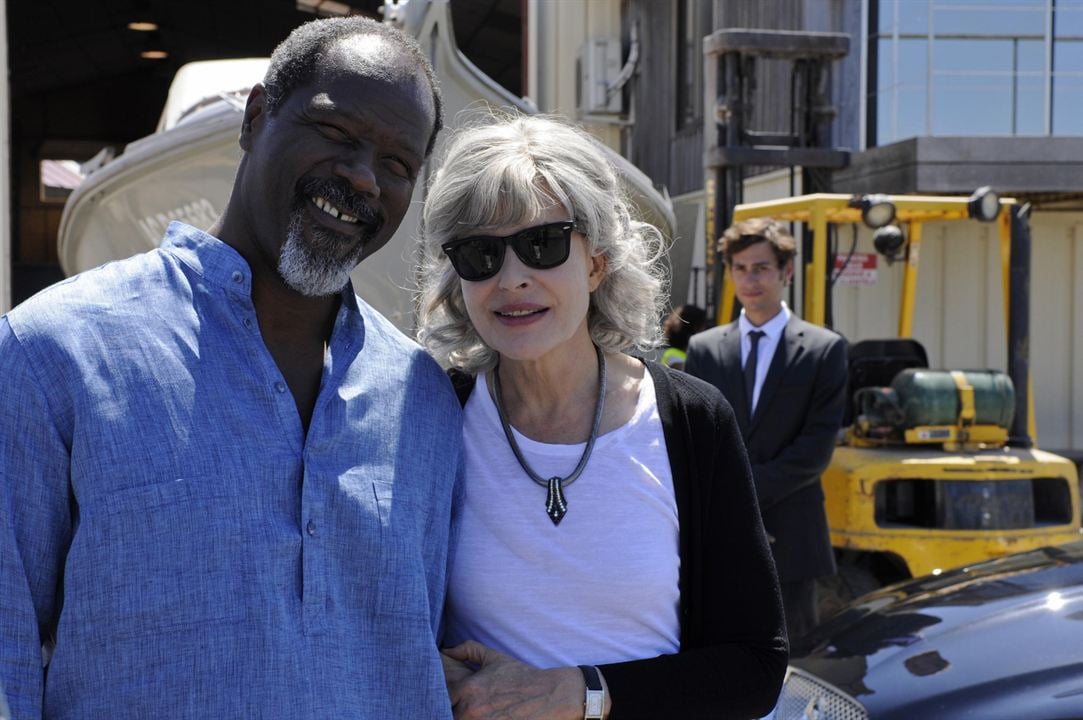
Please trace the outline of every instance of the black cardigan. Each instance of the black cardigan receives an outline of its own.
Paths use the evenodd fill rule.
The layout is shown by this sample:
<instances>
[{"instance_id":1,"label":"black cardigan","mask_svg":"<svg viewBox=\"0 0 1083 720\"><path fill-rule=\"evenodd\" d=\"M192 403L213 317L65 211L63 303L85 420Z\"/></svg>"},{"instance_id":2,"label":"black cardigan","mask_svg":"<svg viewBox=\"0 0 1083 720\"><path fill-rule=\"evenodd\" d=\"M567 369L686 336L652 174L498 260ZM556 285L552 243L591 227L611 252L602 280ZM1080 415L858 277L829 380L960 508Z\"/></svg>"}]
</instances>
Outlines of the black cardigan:
<instances>
[{"instance_id":1,"label":"black cardigan","mask_svg":"<svg viewBox=\"0 0 1083 720\"><path fill-rule=\"evenodd\" d=\"M732 408L715 387L689 375L649 362L671 468L679 521L681 647L677 654L601 666L613 703L609 720L696 718L747 720L770 712L779 693L788 660L779 584L760 517L748 459ZM454 371L450 374L463 405L473 388L474 378Z\"/></svg>"}]
</instances>

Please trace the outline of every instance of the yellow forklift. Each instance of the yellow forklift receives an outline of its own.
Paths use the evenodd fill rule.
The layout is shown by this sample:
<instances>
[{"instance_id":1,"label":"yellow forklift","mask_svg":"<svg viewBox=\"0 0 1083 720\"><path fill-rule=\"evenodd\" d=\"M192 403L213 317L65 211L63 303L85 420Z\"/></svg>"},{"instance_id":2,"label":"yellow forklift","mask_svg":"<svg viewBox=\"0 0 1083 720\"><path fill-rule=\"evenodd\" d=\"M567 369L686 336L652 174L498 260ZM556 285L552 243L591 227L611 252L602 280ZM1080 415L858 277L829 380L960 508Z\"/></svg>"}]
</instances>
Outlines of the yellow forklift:
<instances>
[{"instance_id":1,"label":"yellow forklift","mask_svg":"<svg viewBox=\"0 0 1083 720\"><path fill-rule=\"evenodd\" d=\"M1036 449L1033 407L1029 383L1029 208L982 188L969 198L955 197L817 194L734 206L733 222L759 217L804 224L812 239L806 265L802 317L824 326L831 306L829 234L835 229L862 224L875 230L874 245L879 253L904 260L897 338L851 341L849 359L850 408L830 465L822 479L830 530L840 572L820 586L820 605L823 618L842 603L882 585L1015 552L1080 539L1080 498L1076 466L1068 459ZM1008 371L929 369L924 347L911 335L924 223L945 222L992 222L998 226L1008 344ZM734 316L733 287L726 276L718 313L720 323Z\"/></svg>"}]
</instances>

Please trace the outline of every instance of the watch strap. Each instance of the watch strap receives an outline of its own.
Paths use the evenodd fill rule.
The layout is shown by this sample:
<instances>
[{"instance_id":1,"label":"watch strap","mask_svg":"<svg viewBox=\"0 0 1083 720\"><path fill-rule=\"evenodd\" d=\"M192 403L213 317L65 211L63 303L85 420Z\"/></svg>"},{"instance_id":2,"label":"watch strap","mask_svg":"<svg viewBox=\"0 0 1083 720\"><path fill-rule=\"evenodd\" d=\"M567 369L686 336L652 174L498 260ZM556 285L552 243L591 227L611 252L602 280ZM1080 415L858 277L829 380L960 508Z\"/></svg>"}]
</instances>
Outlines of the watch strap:
<instances>
[{"instance_id":1,"label":"watch strap","mask_svg":"<svg viewBox=\"0 0 1083 720\"><path fill-rule=\"evenodd\" d=\"M604 720L605 693L597 667L586 665L580 665L579 668L583 675L586 688L584 707L584 720Z\"/></svg>"}]
</instances>

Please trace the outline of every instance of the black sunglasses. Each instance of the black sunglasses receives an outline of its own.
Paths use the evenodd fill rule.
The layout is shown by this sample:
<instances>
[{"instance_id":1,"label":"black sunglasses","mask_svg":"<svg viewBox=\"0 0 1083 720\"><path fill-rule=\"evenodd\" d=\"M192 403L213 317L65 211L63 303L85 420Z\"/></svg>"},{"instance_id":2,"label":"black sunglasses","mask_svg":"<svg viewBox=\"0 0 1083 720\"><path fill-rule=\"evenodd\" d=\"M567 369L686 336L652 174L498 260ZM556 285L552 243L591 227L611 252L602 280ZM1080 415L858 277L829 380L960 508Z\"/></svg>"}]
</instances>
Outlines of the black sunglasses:
<instances>
[{"instance_id":1,"label":"black sunglasses","mask_svg":"<svg viewBox=\"0 0 1083 720\"><path fill-rule=\"evenodd\" d=\"M560 265L566 261L570 254L571 234L575 227L574 221L563 221L527 228L509 236L469 236L450 241L441 246L459 276L466 281L481 281L492 277L500 271L504 259L506 247L510 245L523 264L534 269L549 269Z\"/></svg>"}]
</instances>

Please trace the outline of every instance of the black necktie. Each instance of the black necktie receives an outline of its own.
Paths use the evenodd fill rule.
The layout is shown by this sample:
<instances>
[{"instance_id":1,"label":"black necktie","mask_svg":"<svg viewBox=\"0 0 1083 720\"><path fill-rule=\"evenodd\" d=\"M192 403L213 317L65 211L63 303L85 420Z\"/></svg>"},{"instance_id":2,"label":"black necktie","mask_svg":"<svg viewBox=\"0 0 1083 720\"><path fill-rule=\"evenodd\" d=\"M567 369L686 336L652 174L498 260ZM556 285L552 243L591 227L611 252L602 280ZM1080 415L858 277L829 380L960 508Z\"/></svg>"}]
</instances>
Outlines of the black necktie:
<instances>
[{"instance_id":1,"label":"black necktie","mask_svg":"<svg viewBox=\"0 0 1083 720\"><path fill-rule=\"evenodd\" d=\"M744 368L744 381L748 412L750 419L753 414L753 403L758 357L758 344L760 340L766 333L760 330L754 330L747 333L751 344L750 350Z\"/></svg>"}]
</instances>

